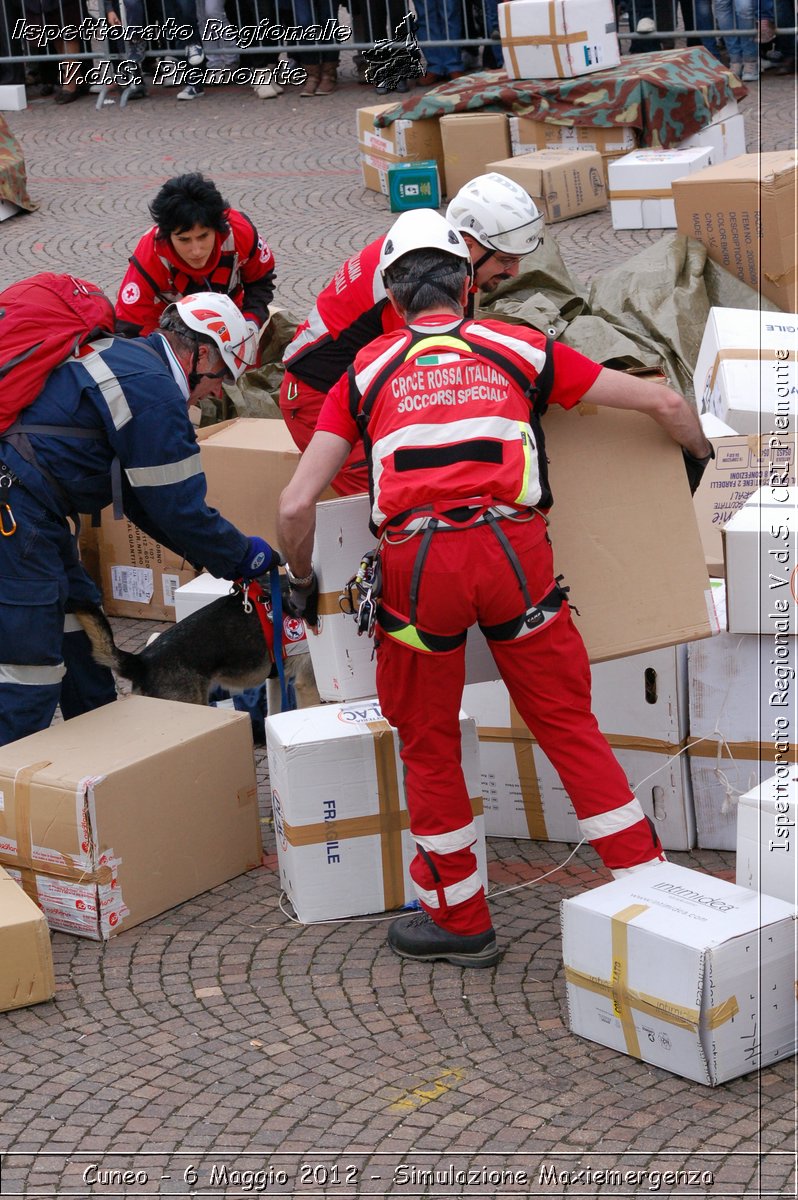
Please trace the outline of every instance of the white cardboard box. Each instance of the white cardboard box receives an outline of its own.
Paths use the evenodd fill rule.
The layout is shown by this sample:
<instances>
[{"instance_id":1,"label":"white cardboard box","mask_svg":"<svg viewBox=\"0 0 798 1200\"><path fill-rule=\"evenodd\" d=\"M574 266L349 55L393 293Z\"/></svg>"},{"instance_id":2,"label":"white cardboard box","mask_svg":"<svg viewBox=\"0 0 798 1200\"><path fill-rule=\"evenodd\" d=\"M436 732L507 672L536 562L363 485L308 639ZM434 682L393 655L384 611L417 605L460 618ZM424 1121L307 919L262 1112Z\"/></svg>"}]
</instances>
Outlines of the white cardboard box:
<instances>
[{"instance_id":1,"label":"white cardboard box","mask_svg":"<svg viewBox=\"0 0 798 1200\"><path fill-rule=\"evenodd\" d=\"M213 601L230 593L232 589L232 584L230 580L218 579L203 571L192 580L178 587L174 592L175 610L175 620L180 621L191 613L200 609Z\"/></svg>"},{"instance_id":2,"label":"white cardboard box","mask_svg":"<svg viewBox=\"0 0 798 1200\"><path fill-rule=\"evenodd\" d=\"M11 84L7 85L0 85L0 111L20 111L26 109L27 105L26 90L24 84Z\"/></svg>"},{"instance_id":3,"label":"white cardboard box","mask_svg":"<svg viewBox=\"0 0 798 1200\"><path fill-rule=\"evenodd\" d=\"M410 833L397 733L383 717L377 702L372 699L343 705L329 705L276 715L266 720L269 769L281 884L302 922L320 921L399 908L417 899L408 869L417 849ZM477 841L473 848L486 891L487 873L477 737L474 722L461 713L462 764L477 831Z\"/></svg>"},{"instance_id":4,"label":"white cardboard box","mask_svg":"<svg viewBox=\"0 0 798 1200\"><path fill-rule=\"evenodd\" d=\"M20 207L6 200L0 200L0 222L1 222L23 211Z\"/></svg>"},{"instance_id":5,"label":"white cardboard box","mask_svg":"<svg viewBox=\"0 0 798 1200\"><path fill-rule=\"evenodd\" d=\"M673 864L659 864L562 902L563 949L570 1027L574 1033L689 1079L712 1086L784 1059L796 1052L795 915L787 903Z\"/></svg>"},{"instance_id":6,"label":"white cardboard box","mask_svg":"<svg viewBox=\"0 0 798 1200\"><path fill-rule=\"evenodd\" d=\"M618 698L615 706L619 731L605 734L631 786L654 825L665 849L690 849L696 842L688 764L683 753L687 716L686 695L678 695L686 686L685 647L677 647L652 653L661 665L660 725L655 724L642 695L637 701L638 720L635 720L635 693L644 689L647 656L639 655L594 666L594 710L604 731L613 719L613 694ZM502 681L466 686L463 697L463 709L477 721L486 835L577 842L582 836L573 805L555 769L520 718ZM637 725L642 730L659 729L659 737L623 732Z\"/></svg>"},{"instance_id":7,"label":"white cardboard box","mask_svg":"<svg viewBox=\"0 0 798 1200\"><path fill-rule=\"evenodd\" d=\"M736 100L732 100L714 115L713 121L689 137L678 143L675 148L681 149L697 146L708 147L712 153L711 162L715 164L746 153L745 125L743 115L739 113Z\"/></svg>"},{"instance_id":8,"label":"white cardboard box","mask_svg":"<svg viewBox=\"0 0 798 1200\"><path fill-rule=\"evenodd\" d=\"M688 653L689 703L689 760L699 848L735 850L738 798L773 774L776 742L781 738L793 760L798 756L798 740L792 682L798 666L798 639L788 638L779 648L779 658L773 637L723 632L716 637L689 644ZM725 584L719 580L713 582L713 596L721 628L726 628Z\"/></svg>"},{"instance_id":9,"label":"white cardboard box","mask_svg":"<svg viewBox=\"0 0 798 1200\"><path fill-rule=\"evenodd\" d=\"M713 307L706 323L693 377L695 395L700 411L713 413L739 433L749 436L771 431L775 436L795 430L796 397L798 393L798 315Z\"/></svg>"},{"instance_id":10,"label":"white cardboard box","mask_svg":"<svg viewBox=\"0 0 798 1200\"><path fill-rule=\"evenodd\" d=\"M796 833L798 822L798 765L781 754L778 773L741 797L738 805L736 876L737 884L784 900L795 909L798 902L798 887Z\"/></svg>"},{"instance_id":11,"label":"white cardboard box","mask_svg":"<svg viewBox=\"0 0 798 1200\"><path fill-rule=\"evenodd\" d=\"M674 180L702 169L711 164L712 151L707 147L696 146L684 149L641 149L608 161L608 191L613 229L642 229L675 228L677 224L671 187Z\"/></svg>"},{"instance_id":12,"label":"white cardboard box","mask_svg":"<svg viewBox=\"0 0 798 1200\"><path fill-rule=\"evenodd\" d=\"M546 79L571 78L620 65L620 54L613 0L513 0L498 6L499 27L506 71L510 79Z\"/></svg>"},{"instance_id":13,"label":"white cardboard box","mask_svg":"<svg viewBox=\"0 0 798 1200\"><path fill-rule=\"evenodd\" d=\"M798 635L798 488L770 487L758 489L730 519L723 528L728 630L734 633L760 633L772 639L790 638Z\"/></svg>"}]
</instances>

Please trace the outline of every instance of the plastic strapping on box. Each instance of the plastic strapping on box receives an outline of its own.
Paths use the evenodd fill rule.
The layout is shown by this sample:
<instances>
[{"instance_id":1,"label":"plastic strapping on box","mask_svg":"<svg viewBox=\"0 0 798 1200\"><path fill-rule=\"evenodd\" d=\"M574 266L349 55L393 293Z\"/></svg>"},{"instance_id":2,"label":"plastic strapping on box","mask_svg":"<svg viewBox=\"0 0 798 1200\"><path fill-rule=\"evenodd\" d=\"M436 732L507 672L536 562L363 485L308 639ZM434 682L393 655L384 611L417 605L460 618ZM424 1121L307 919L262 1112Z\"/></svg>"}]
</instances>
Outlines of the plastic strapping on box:
<instances>
[{"instance_id":1,"label":"plastic strapping on box","mask_svg":"<svg viewBox=\"0 0 798 1200\"><path fill-rule=\"evenodd\" d=\"M798 360L798 353L794 350L789 351L775 348L760 347L747 349L735 347L721 349L716 353L709 379L710 390L714 385L721 362L731 360L745 360L776 361L781 362Z\"/></svg>"},{"instance_id":2,"label":"plastic strapping on box","mask_svg":"<svg viewBox=\"0 0 798 1200\"><path fill-rule=\"evenodd\" d=\"M628 1053L637 1058L641 1057L632 1009L670 1024L698 1033L702 1015L698 1009L674 1004L628 987L628 923L649 909L647 904L633 904L615 914L611 919L612 963L612 978L605 981L565 965L565 978L568 983L611 999L615 1015L620 1020ZM732 995L705 1015L704 1024L712 1029L732 1019L740 1010L736 997Z\"/></svg>"},{"instance_id":3,"label":"plastic strapping on box","mask_svg":"<svg viewBox=\"0 0 798 1200\"><path fill-rule=\"evenodd\" d=\"M501 38L502 49L509 53L515 78L521 77L515 48L519 46L531 46L536 45L551 46L555 61L555 68L559 77L563 78L563 65L559 46L574 43L585 43L588 39L587 30L571 33L557 34L556 22L557 0L550 0L548 7L549 19L549 32L545 35L512 36L511 7L509 6L504 10L506 23L506 35Z\"/></svg>"}]
</instances>

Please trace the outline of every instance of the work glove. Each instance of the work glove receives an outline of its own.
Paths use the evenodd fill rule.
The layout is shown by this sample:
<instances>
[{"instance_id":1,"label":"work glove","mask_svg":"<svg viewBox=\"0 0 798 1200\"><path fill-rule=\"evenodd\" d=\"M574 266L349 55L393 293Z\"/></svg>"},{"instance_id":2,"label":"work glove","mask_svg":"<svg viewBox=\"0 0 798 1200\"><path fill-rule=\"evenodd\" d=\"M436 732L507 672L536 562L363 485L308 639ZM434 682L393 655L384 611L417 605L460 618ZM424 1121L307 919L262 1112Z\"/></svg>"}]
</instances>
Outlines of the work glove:
<instances>
[{"instance_id":1,"label":"work glove","mask_svg":"<svg viewBox=\"0 0 798 1200\"><path fill-rule=\"evenodd\" d=\"M711 446L710 453L701 459L693 455L683 447L682 451L689 483L691 495L694 495L697 490L707 466L709 462L715 458L715 451L713 446Z\"/></svg>"},{"instance_id":2,"label":"work glove","mask_svg":"<svg viewBox=\"0 0 798 1200\"><path fill-rule=\"evenodd\" d=\"M239 564L235 572L235 577L249 579L258 577L268 572L275 567L283 565L283 560L278 551L274 549L263 539L259 537L249 537L248 542L248 549L244 558Z\"/></svg>"},{"instance_id":3,"label":"work glove","mask_svg":"<svg viewBox=\"0 0 798 1200\"><path fill-rule=\"evenodd\" d=\"M318 624L318 612L319 590L317 575L312 571L312 578L309 584L301 586L291 582L288 594L288 604L295 616L305 621L309 625L315 628Z\"/></svg>"}]
</instances>

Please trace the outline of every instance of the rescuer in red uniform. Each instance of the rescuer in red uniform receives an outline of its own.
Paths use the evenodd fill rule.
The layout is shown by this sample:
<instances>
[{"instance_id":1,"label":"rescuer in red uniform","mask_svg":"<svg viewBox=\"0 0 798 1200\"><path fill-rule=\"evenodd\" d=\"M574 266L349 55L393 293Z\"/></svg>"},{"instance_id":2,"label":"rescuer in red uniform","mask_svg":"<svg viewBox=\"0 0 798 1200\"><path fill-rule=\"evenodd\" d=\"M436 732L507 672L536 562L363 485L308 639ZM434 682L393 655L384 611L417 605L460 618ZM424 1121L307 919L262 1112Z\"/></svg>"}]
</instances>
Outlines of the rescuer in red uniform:
<instances>
[{"instance_id":1,"label":"rescuer in red uniform","mask_svg":"<svg viewBox=\"0 0 798 1200\"><path fill-rule=\"evenodd\" d=\"M424 913L393 921L388 941L397 954L418 960L445 959L460 966L489 967L500 957L472 847L476 834L460 762L459 710L464 682L466 630L478 622L517 709L565 784L585 836L613 872L652 863L664 857L659 841L592 715L588 657L555 574L544 511L551 506L541 419L549 403L571 408L580 401L648 413L682 446L691 487L696 487L712 451L694 412L673 389L606 368L530 329L493 320L462 319L470 282L469 252L462 236L432 209L404 213L391 228L382 249L381 269L390 301L406 324L369 345L330 393L318 420L316 432L280 502L279 541L288 561L293 603L314 625L315 580L311 562L316 500L361 437L369 464L372 525L381 540L382 591L377 621L377 688L382 712L399 731L411 832L418 848L410 870Z\"/></svg>"}]
</instances>

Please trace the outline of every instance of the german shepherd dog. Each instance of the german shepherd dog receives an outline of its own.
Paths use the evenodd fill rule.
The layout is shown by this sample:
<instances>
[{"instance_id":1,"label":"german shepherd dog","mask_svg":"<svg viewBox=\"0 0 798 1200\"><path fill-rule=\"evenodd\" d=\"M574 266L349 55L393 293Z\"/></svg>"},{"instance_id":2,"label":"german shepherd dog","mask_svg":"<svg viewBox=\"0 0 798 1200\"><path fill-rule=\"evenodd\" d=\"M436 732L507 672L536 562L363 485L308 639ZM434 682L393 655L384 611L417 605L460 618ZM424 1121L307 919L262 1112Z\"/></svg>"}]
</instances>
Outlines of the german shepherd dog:
<instances>
[{"instance_id":1,"label":"german shepherd dog","mask_svg":"<svg viewBox=\"0 0 798 1200\"><path fill-rule=\"evenodd\" d=\"M140 653L125 652L116 646L110 623L99 607L84 607L74 613L90 639L94 659L131 682L133 693L159 698L205 705L215 684L234 692L260 686L266 679L268 711L272 714L281 711L281 695L277 667L267 644L255 600L245 604L243 592L237 588L230 593L195 611L149 642ZM293 683L299 709L320 703L308 650L298 641L296 650L284 654L284 676ZM289 627L301 636L302 621L293 618L284 604Z\"/></svg>"}]
</instances>

